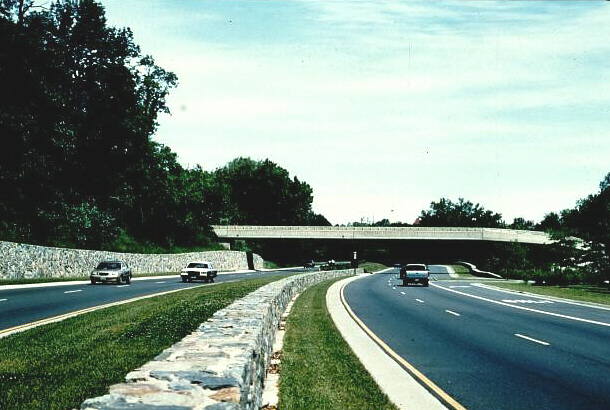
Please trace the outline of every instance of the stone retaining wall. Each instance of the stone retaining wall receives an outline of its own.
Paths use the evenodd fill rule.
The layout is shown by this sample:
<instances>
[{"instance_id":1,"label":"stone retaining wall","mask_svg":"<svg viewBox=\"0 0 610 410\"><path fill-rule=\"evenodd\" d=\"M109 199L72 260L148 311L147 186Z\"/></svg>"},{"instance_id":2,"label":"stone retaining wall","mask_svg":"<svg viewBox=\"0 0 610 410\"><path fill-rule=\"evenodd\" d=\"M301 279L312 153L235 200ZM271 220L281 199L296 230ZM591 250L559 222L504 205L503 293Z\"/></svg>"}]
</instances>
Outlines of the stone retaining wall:
<instances>
[{"instance_id":1,"label":"stone retaining wall","mask_svg":"<svg viewBox=\"0 0 610 410\"><path fill-rule=\"evenodd\" d=\"M264 379L269 366L274 338L283 313L292 298L309 286L324 280L353 274L353 269L342 271L331 271L310 273L289 277L264 286L216 313L194 332L163 352L154 359L126 376L126 383L111 386L107 395L87 400L80 407L84 410L260 410Z\"/></svg>"},{"instance_id":2,"label":"stone retaining wall","mask_svg":"<svg viewBox=\"0 0 610 410\"><path fill-rule=\"evenodd\" d=\"M190 261L195 260L207 260L216 264L219 270L228 271L248 268L246 253L235 251L215 251L175 254L137 254L47 247L9 242L0 242L0 279L32 278L45 277L69 277L88 276L90 272L100 260L117 259L126 261L134 273L178 272ZM263 259L255 253L254 258L254 265L257 270L263 267Z\"/></svg>"}]
</instances>

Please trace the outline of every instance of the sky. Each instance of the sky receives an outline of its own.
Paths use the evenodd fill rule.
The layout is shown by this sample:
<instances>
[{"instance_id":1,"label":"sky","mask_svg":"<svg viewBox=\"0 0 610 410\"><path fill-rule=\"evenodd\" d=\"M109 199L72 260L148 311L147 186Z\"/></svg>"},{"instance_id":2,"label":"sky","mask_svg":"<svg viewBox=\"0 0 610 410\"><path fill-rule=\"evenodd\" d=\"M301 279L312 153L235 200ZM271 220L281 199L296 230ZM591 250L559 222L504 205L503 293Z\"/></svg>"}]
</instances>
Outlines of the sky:
<instances>
[{"instance_id":1,"label":"sky","mask_svg":"<svg viewBox=\"0 0 610 410\"><path fill-rule=\"evenodd\" d=\"M161 115L155 140L172 148L182 165L212 171L236 158L269 159L313 188L313 209L334 224L382 220L412 222L435 201L445 197L456 202L460 197L498 213L509 223L517 216L538 222L548 213L574 207L578 200L598 191L600 182L610 170L610 10L609 2L373 1L256 1L102 0L109 26L130 27L143 54L152 54L158 65L177 74L179 83L166 100L172 115Z\"/></svg>"}]
</instances>

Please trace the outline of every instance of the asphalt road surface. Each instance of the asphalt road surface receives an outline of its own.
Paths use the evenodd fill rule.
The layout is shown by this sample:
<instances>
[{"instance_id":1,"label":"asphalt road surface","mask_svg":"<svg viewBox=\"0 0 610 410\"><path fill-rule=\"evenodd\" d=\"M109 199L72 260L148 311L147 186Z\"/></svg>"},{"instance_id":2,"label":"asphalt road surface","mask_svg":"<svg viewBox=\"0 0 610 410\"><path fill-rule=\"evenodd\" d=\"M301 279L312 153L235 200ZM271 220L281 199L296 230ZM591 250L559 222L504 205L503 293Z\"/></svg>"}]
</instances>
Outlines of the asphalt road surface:
<instances>
[{"instance_id":1,"label":"asphalt road surface","mask_svg":"<svg viewBox=\"0 0 610 410\"><path fill-rule=\"evenodd\" d=\"M209 286L214 284L205 284L201 281L182 283L180 277L167 277L160 276L148 279L132 279L131 285L101 284L91 285L88 281L78 285L27 287L17 289L5 288L0 287L0 332L7 329L45 319L96 306L153 294L198 286ZM306 271L300 268L293 271L263 271L228 274L219 274L214 281L218 283L272 275L285 275L291 272Z\"/></svg>"},{"instance_id":2,"label":"asphalt road surface","mask_svg":"<svg viewBox=\"0 0 610 410\"><path fill-rule=\"evenodd\" d=\"M345 289L346 300L356 315L387 345L426 376L446 393L467 409L610 409L610 308L596 308L576 303L566 303L553 299L492 290L474 280L468 281L445 280L449 275L433 274L430 288L415 286L403 287L397 277L398 269L351 282Z\"/></svg>"}]
</instances>

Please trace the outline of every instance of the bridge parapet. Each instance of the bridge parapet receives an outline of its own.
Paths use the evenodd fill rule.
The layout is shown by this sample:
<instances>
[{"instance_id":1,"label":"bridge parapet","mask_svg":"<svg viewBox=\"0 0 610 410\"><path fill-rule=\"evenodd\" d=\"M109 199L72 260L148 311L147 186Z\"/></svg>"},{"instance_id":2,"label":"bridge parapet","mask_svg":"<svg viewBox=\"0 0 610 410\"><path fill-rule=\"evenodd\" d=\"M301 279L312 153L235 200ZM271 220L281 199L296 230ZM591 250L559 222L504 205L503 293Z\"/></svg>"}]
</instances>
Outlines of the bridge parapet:
<instances>
[{"instance_id":1,"label":"bridge parapet","mask_svg":"<svg viewBox=\"0 0 610 410\"><path fill-rule=\"evenodd\" d=\"M492 228L430 227L356 227L322 226L243 226L234 225L226 226L214 225L213 229L219 238L235 239L339 239L378 240L387 239L410 240L467 240L526 243L531 244L549 244L554 241L545 232Z\"/></svg>"}]
</instances>

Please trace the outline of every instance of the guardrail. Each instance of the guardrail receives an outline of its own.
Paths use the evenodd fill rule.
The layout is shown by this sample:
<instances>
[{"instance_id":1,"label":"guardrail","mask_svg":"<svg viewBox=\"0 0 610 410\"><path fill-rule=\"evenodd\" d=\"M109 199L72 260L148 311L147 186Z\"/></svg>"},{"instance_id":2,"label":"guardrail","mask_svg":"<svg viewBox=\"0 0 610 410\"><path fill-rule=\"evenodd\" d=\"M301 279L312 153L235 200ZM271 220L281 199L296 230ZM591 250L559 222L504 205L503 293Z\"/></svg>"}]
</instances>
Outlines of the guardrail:
<instances>
[{"instance_id":1,"label":"guardrail","mask_svg":"<svg viewBox=\"0 0 610 410\"><path fill-rule=\"evenodd\" d=\"M213 229L219 238L235 239L352 239L361 239L382 240L386 239L409 240L466 240L525 243L532 244L549 244L555 242L544 232L495 228L427 227L361 227L295 226L262 226L214 225Z\"/></svg>"}]
</instances>

